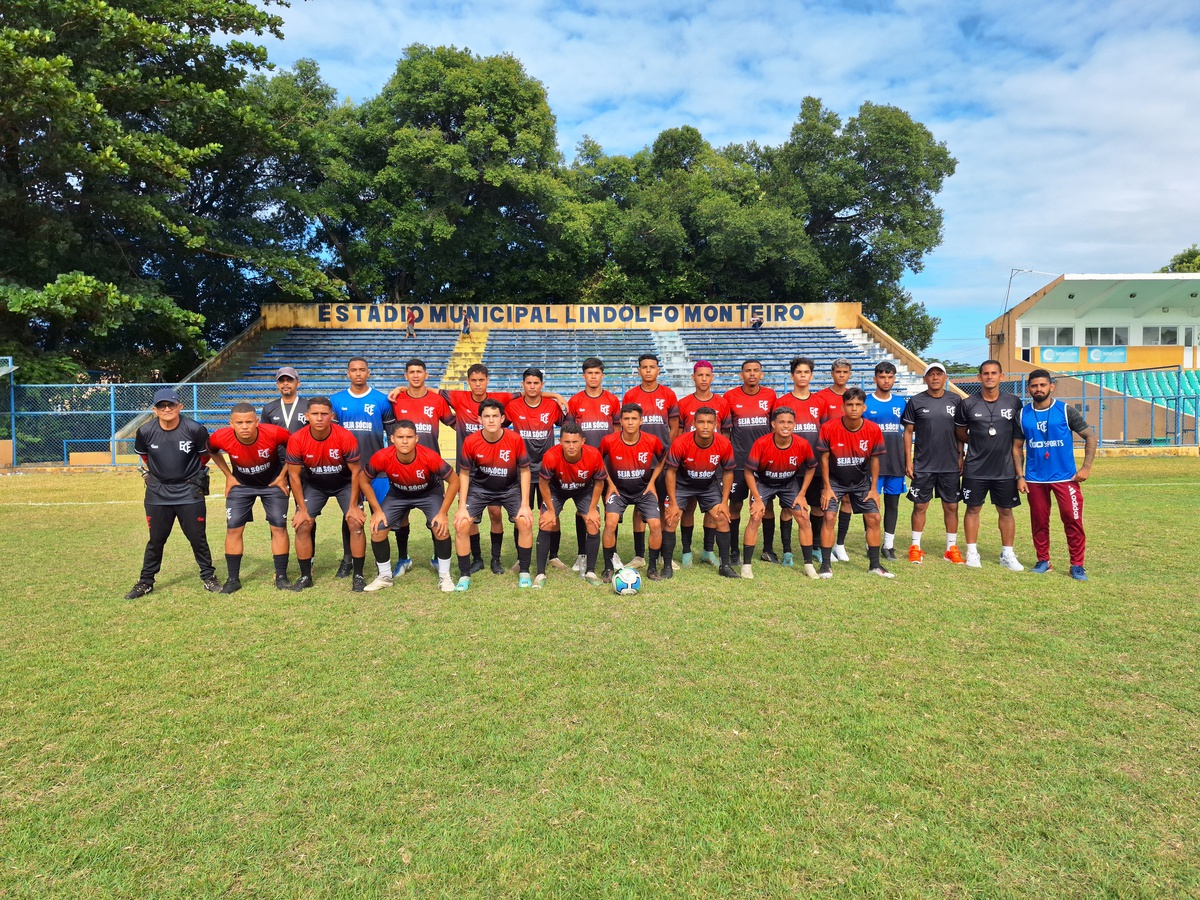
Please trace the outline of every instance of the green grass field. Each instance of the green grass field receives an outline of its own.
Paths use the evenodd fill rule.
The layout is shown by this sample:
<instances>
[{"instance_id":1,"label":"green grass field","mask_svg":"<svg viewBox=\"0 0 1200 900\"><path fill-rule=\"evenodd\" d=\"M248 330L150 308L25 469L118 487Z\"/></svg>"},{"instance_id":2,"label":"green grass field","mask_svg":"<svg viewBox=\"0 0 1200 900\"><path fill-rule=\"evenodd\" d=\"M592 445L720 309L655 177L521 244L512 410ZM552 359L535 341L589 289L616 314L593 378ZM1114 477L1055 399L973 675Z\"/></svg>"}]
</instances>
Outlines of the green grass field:
<instances>
[{"instance_id":1,"label":"green grass field","mask_svg":"<svg viewBox=\"0 0 1200 900\"><path fill-rule=\"evenodd\" d=\"M1070 581L1060 525L1053 528L1056 573L1042 577L1001 571L993 513L984 512L984 570L897 561L894 582L868 578L857 524L849 541L854 560L826 583L759 563L755 582L725 582L703 566L627 599L554 572L545 591L517 591L514 577L479 576L468 595L439 594L431 569L420 566L387 592L357 596L332 578L337 539L328 515L318 536L318 587L301 595L273 591L265 523L249 525L241 594L204 594L182 535L173 535L156 592L138 603L120 599L136 579L146 532L134 473L0 477L0 548L6 561L0 629L0 897L710 897L861 896L1200 897L1200 614L1192 539L1200 497L1200 459L1100 460L1086 489L1090 583ZM214 498L209 539L220 561L223 504ZM1018 553L1031 564L1027 509L1019 510ZM940 516L930 515L925 547L941 546ZM414 558L428 558L428 539L414 532ZM906 502L898 541L908 538Z\"/></svg>"}]
</instances>

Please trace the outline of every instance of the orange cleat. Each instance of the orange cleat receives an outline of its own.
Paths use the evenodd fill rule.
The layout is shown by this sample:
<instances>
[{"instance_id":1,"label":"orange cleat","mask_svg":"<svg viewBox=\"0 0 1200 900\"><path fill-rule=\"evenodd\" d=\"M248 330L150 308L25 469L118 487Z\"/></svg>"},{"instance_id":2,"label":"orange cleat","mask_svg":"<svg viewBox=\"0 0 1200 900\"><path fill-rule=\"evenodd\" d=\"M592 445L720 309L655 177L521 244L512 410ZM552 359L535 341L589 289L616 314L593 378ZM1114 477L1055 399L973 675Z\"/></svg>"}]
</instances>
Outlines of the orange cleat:
<instances>
[{"instance_id":1,"label":"orange cleat","mask_svg":"<svg viewBox=\"0 0 1200 900\"><path fill-rule=\"evenodd\" d=\"M917 564L923 563L924 551L917 545L914 544L910 546L908 553L908 559L910 563Z\"/></svg>"},{"instance_id":2,"label":"orange cleat","mask_svg":"<svg viewBox=\"0 0 1200 900\"><path fill-rule=\"evenodd\" d=\"M964 564L965 561L957 545L954 545L947 549L944 555L945 560L954 564Z\"/></svg>"}]
</instances>

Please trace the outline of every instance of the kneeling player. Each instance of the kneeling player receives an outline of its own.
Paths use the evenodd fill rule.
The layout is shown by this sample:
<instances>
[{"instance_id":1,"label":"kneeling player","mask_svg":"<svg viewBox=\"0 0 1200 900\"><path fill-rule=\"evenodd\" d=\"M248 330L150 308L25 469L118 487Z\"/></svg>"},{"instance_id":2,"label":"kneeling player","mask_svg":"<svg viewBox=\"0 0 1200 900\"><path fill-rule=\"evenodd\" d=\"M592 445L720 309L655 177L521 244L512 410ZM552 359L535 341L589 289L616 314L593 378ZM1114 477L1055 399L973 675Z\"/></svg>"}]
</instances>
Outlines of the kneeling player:
<instances>
[{"instance_id":1,"label":"kneeling player","mask_svg":"<svg viewBox=\"0 0 1200 900\"><path fill-rule=\"evenodd\" d=\"M662 527L656 483L665 463L665 450L659 437L641 431L642 415L641 407L635 403L626 403L621 410L621 430L605 437L601 443L601 452L608 472L608 494L605 506L605 525L603 542L606 565L601 577L604 582L611 581L615 566L617 529L624 511L631 506L640 513L650 532L648 577L654 578L662 537Z\"/></svg>"},{"instance_id":2,"label":"kneeling player","mask_svg":"<svg viewBox=\"0 0 1200 900\"><path fill-rule=\"evenodd\" d=\"M448 511L457 492L458 477L439 454L419 444L415 423L408 419L402 419L394 424L392 431L393 446L384 448L373 455L359 477L360 488L371 509L371 545L379 574L365 588L369 593L393 586L388 533L405 526L410 512L417 509L424 514L433 539L440 589L444 592L454 592L455 586L450 574L451 550ZM371 483L378 476L387 476L389 488L382 501L378 500Z\"/></svg>"},{"instance_id":3,"label":"kneeling player","mask_svg":"<svg viewBox=\"0 0 1200 900\"><path fill-rule=\"evenodd\" d=\"M694 430L681 435L673 441L666 462L666 484L668 499L661 553L663 564L659 578L668 579L673 577L672 558L675 541L675 531L690 503L694 501L704 515L715 523L715 537L721 560L719 572L722 577L738 577L730 562L731 543L729 498L733 486L735 463L733 448L730 440L717 432L717 412L713 407L701 406L692 415ZM647 577L655 578L653 568Z\"/></svg>"},{"instance_id":4,"label":"kneeling player","mask_svg":"<svg viewBox=\"0 0 1200 900\"><path fill-rule=\"evenodd\" d=\"M289 539L286 527L288 504L287 474L285 470L286 448L291 435L287 428L259 422L253 406L243 401L231 409L230 426L216 430L209 442L213 463L224 473L227 525L225 544L227 579L220 593L231 594L241 589L240 570L244 548L243 536L245 525L253 519L253 507L256 499L261 501L270 529L276 589L291 590L287 575L289 552ZM222 452L229 454L230 466L225 463Z\"/></svg>"},{"instance_id":5,"label":"kneeling player","mask_svg":"<svg viewBox=\"0 0 1200 900\"><path fill-rule=\"evenodd\" d=\"M560 427L560 443L550 448L543 456L539 484L541 503L540 527L537 542L537 572L532 587L541 588L546 581L546 567L561 535L560 515L567 501L573 500L578 518L583 518L587 534L585 545L585 566L580 575L590 583L600 584L595 568L600 542L600 517L599 508L607 477L605 467L599 450L585 443L580 424L569 422Z\"/></svg>"},{"instance_id":6,"label":"kneeling player","mask_svg":"<svg viewBox=\"0 0 1200 900\"><path fill-rule=\"evenodd\" d=\"M532 586L529 570L532 548L532 513L527 502L531 478L529 460L523 440L518 434L503 427L504 407L496 400L489 398L479 404L478 413L482 428L464 441L459 467L459 507L454 521L460 572L456 590L461 592L469 590L471 567L471 529L480 519L485 509L493 505L503 507L517 527L518 587L527 588Z\"/></svg>"},{"instance_id":7,"label":"kneeling player","mask_svg":"<svg viewBox=\"0 0 1200 900\"><path fill-rule=\"evenodd\" d=\"M813 561L812 534L806 497L815 473L816 460L808 441L794 436L795 413L789 406L776 406L771 413L771 433L758 438L752 446L743 472L751 498L751 517L745 533L741 577L753 578L751 563L759 526L773 498L779 497L781 512L795 513L790 517L797 526L801 542L805 574L812 578L818 577ZM791 556L790 529L783 530L783 550L786 556Z\"/></svg>"},{"instance_id":8,"label":"kneeling player","mask_svg":"<svg viewBox=\"0 0 1200 900\"><path fill-rule=\"evenodd\" d=\"M880 499L877 489L880 456L886 453L882 433L877 425L864 419L865 394L860 388L850 387L842 396L843 414L823 424L819 432L818 447L823 482L822 505L824 516L821 539L822 551L821 578L832 578L831 555L838 519L838 513L843 497L849 498L852 513L863 513L866 526L870 574L888 578L894 577L880 563L881 526Z\"/></svg>"}]
</instances>

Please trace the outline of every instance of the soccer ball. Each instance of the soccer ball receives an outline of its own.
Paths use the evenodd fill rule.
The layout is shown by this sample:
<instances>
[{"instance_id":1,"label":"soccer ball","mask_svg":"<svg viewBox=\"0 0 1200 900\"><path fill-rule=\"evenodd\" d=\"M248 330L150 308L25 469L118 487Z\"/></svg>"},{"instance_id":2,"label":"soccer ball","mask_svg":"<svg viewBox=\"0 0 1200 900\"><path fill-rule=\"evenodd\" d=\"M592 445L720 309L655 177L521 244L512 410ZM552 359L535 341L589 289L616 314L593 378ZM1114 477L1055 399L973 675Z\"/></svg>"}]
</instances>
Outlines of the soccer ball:
<instances>
[{"instance_id":1,"label":"soccer ball","mask_svg":"<svg viewBox=\"0 0 1200 900\"><path fill-rule=\"evenodd\" d=\"M624 566L614 574L612 581L613 589L620 595L633 595L639 592L643 581L638 571Z\"/></svg>"}]
</instances>

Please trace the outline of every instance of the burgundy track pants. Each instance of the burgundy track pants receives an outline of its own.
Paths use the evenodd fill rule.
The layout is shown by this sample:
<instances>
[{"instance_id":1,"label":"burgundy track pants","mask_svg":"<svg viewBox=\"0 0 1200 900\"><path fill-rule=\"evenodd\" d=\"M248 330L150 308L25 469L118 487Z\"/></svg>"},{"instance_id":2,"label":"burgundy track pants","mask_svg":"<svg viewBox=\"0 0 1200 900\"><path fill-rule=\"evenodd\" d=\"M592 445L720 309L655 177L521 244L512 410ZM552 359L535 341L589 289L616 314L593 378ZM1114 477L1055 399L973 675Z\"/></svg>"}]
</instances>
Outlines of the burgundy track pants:
<instances>
[{"instance_id":1,"label":"burgundy track pants","mask_svg":"<svg viewBox=\"0 0 1200 900\"><path fill-rule=\"evenodd\" d=\"M1080 484L1073 481L1050 483L1027 483L1033 542L1038 560L1048 560L1050 556L1050 506L1051 494L1055 498L1065 531L1071 566L1083 566L1086 546L1083 518L1084 502Z\"/></svg>"}]
</instances>

